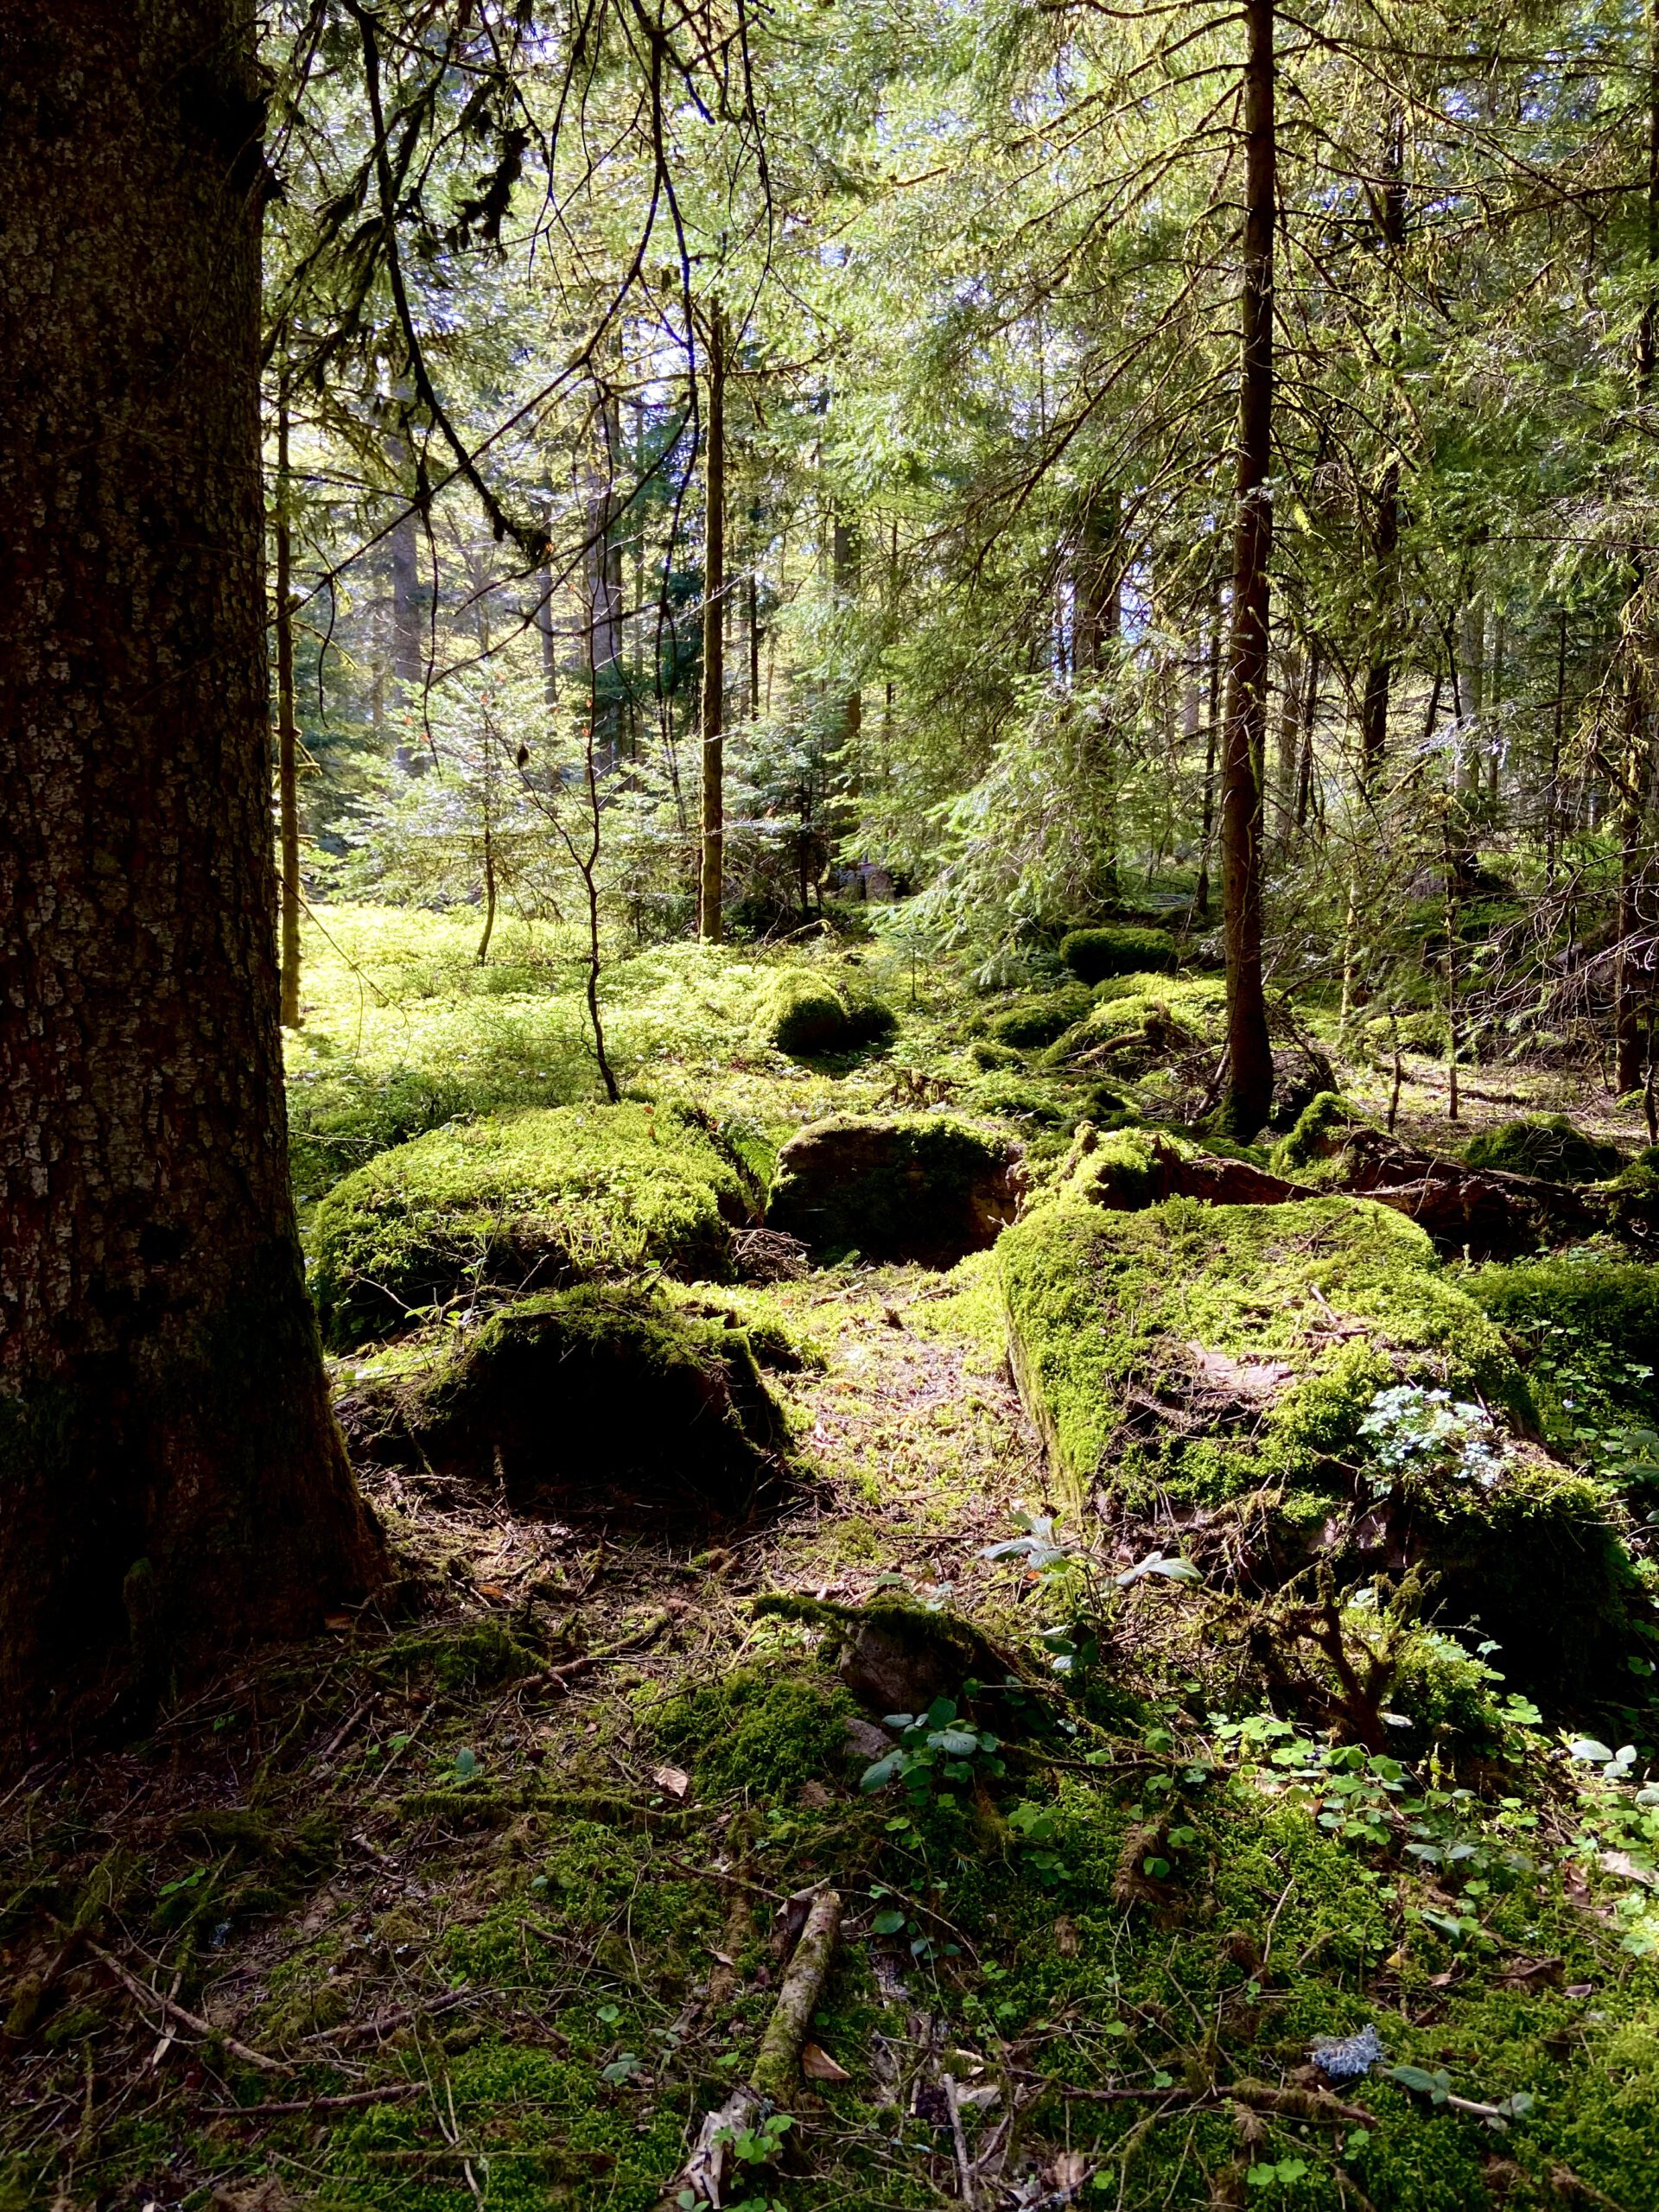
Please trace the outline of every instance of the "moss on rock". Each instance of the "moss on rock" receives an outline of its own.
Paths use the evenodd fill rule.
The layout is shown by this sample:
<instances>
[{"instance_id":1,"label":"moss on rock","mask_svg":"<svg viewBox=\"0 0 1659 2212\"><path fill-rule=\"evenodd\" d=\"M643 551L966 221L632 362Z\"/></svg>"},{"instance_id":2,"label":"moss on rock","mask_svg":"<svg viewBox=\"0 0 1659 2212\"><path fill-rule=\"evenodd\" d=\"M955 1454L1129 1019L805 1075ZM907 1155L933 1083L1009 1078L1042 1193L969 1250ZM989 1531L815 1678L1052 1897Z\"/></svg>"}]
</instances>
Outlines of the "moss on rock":
<instances>
[{"instance_id":1,"label":"moss on rock","mask_svg":"<svg viewBox=\"0 0 1659 2212\"><path fill-rule=\"evenodd\" d=\"M1586 1182L1607 1178L1618 1173L1621 1160L1616 1147L1590 1138L1562 1115L1526 1116L1474 1137L1465 1148L1465 1158L1469 1166L1563 1183Z\"/></svg>"},{"instance_id":2,"label":"moss on rock","mask_svg":"<svg viewBox=\"0 0 1659 2212\"><path fill-rule=\"evenodd\" d=\"M896 1017L885 1003L874 996L859 996L830 976L806 969L791 969L780 971L769 987L761 1005L759 1025L776 1049L795 1058L817 1058L851 1052L884 1041L897 1029Z\"/></svg>"},{"instance_id":3,"label":"moss on rock","mask_svg":"<svg viewBox=\"0 0 1659 2212\"><path fill-rule=\"evenodd\" d=\"M1105 983L1096 992L1090 1011L1049 1049L1046 1059L1055 1067L1081 1063L1122 1075L1135 1073L1195 1051L1218 1036L1224 1009L1224 988L1217 978L1166 978L1137 973Z\"/></svg>"},{"instance_id":4,"label":"moss on rock","mask_svg":"<svg viewBox=\"0 0 1659 2212\"><path fill-rule=\"evenodd\" d=\"M1065 988L1022 999L988 1020L989 1036L1001 1045L1023 1049L1050 1046L1090 1012L1092 1001L1089 990L1081 982Z\"/></svg>"},{"instance_id":5,"label":"moss on rock","mask_svg":"<svg viewBox=\"0 0 1659 2212\"><path fill-rule=\"evenodd\" d=\"M1066 934L1059 947L1061 959L1084 983L1094 984L1110 977L1136 974L1173 973L1176 964L1176 947L1167 933L1157 928L1120 925L1081 928Z\"/></svg>"},{"instance_id":6,"label":"moss on rock","mask_svg":"<svg viewBox=\"0 0 1659 2212\"><path fill-rule=\"evenodd\" d=\"M570 1511L621 1509L650 1516L734 1516L747 1511L764 1480L777 1471L787 1431L741 1331L684 1313L659 1294L586 1285L505 1307L432 1373L415 1383L347 1402L341 1416L372 1451L390 1459L408 1456L503 1485L517 1505Z\"/></svg>"},{"instance_id":7,"label":"moss on rock","mask_svg":"<svg viewBox=\"0 0 1659 2212\"><path fill-rule=\"evenodd\" d=\"M683 1109L630 1103L532 1111L430 1134L382 1154L339 1184L316 1208L312 1286L327 1340L340 1348L400 1326L410 1310L480 1286L551 1284L626 1274L651 1263L687 1278L726 1274L731 1228L753 1217L757 1196L753 1179L708 1123Z\"/></svg>"},{"instance_id":8,"label":"moss on rock","mask_svg":"<svg viewBox=\"0 0 1659 2212\"><path fill-rule=\"evenodd\" d=\"M947 1264L990 1243L1016 1211L1021 1186L1019 1147L949 1116L919 1114L879 1118L836 1117L809 1126L783 1147L768 1206L767 1223L824 1255L855 1250L867 1256Z\"/></svg>"},{"instance_id":9,"label":"moss on rock","mask_svg":"<svg viewBox=\"0 0 1659 2212\"><path fill-rule=\"evenodd\" d=\"M1181 1197L1133 1212L1109 1211L1070 1191L1038 1210L1002 1238L997 1255L1015 1372L1058 1476L1074 1496L1105 1484L1119 1509L1141 1512L1173 1503L1206 1515L1249 1497L1277 1573L1320 1553L1357 1577L1421 1560L1438 1579L1438 1606L1454 1619L1477 1614L1523 1681L1565 1695L1583 1689L1630 1625L1635 1573L1618 1539L1617 1504L1605 1485L1567 1471L1526 1440L1532 1412L1525 1382L1499 1328L1440 1268L1426 1235L1402 1216L1365 1200L1326 1196L1274 1205L1209 1205Z\"/></svg>"}]
</instances>

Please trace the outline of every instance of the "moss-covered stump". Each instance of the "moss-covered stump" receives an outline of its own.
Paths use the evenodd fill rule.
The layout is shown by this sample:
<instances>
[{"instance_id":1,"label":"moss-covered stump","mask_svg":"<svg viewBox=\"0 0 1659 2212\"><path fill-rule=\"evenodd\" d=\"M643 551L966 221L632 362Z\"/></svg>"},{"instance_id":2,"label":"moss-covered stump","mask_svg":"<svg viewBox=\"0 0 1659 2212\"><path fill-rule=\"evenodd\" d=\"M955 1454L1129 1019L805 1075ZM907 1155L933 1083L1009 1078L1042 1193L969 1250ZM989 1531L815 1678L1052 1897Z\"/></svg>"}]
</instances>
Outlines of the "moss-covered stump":
<instances>
[{"instance_id":1,"label":"moss-covered stump","mask_svg":"<svg viewBox=\"0 0 1659 2212\"><path fill-rule=\"evenodd\" d=\"M1592 1182L1617 1174L1622 1163L1617 1147L1589 1137L1562 1115L1527 1116L1474 1137L1464 1151L1467 1165L1557 1183Z\"/></svg>"},{"instance_id":2,"label":"moss-covered stump","mask_svg":"<svg viewBox=\"0 0 1659 2212\"><path fill-rule=\"evenodd\" d=\"M945 1115L910 1115L868 1119L841 1116L807 1127L783 1146L767 1210L768 1225L799 1239L816 1253L830 1255L855 1250L867 1257L946 1265L988 1245L1015 1216L1023 1185L1020 1147Z\"/></svg>"},{"instance_id":3,"label":"moss-covered stump","mask_svg":"<svg viewBox=\"0 0 1659 2212\"><path fill-rule=\"evenodd\" d=\"M746 1514L779 1471L787 1432L742 1331L686 1314L658 1294L587 1285L505 1307L436 1370L412 1383L364 1394L341 1407L342 1421L362 1449L385 1459L412 1461L489 1484L500 1480L515 1507L569 1515L626 1512L633 1519L732 1517Z\"/></svg>"},{"instance_id":4,"label":"moss-covered stump","mask_svg":"<svg viewBox=\"0 0 1659 2212\"><path fill-rule=\"evenodd\" d=\"M341 1348L405 1325L410 1312L487 1285L521 1288L625 1274L652 1263L684 1278L728 1274L731 1230L753 1218L758 1198L753 1179L692 1113L627 1103L532 1111L435 1132L383 1154L340 1182L316 1208L312 1286L327 1340Z\"/></svg>"},{"instance_id":5,"label":"moss-covered stump","mask_svg":"<svg viewBox=\"0 0 1659 2212\"><path fill-rule=\"evenodd\" d=\"M1397 1213L1365 1200L1325 1196L1269 1205L1213 1205L1179 1197L1131 1212L1108 1211L1071 1188L1005 1234L997 1254L1015 1375L1060 1484L1075 1497L1098 1488L1108 1514L1176 1517L1217 1571L1267 1588L1323 1558L1348 1582L1421 1565L1431 1573L1442 1618L1479 1620L1515 1682L1562 1696L1582 1693L1616 1656L1633 1618L1634 1570L1622 1544L1615 1494L1553 1460L1530 1438L1534 1412L1522 1376L1500 1329L1441 1272L1427 1235Z\"/></svg>"},{"instance_id":6,"label":"moss-covered stump","mask_svg":"<svg viewBox=\"0 0 1659 2212\"><path fill-rule=\"evenodd\" d=\"M896 1017L886 1004L872 995L859 995L843 982L822 974L799 969L781 970L768 988L760 1008L759 1025L769 1042L790 1057L811 1058L849 1054L886 1041L897 1027Z\"/></svg>"}]
</instances>

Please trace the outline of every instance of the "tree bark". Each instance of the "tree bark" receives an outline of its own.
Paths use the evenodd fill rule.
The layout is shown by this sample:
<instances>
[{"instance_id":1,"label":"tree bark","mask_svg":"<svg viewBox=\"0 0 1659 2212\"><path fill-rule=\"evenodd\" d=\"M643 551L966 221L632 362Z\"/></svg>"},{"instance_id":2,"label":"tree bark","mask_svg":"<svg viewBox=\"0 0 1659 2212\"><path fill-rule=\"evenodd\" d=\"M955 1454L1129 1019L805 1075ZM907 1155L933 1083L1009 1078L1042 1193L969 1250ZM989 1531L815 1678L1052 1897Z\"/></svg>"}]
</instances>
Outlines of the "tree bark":
<instances>
[{"instance_id":1,"label":"tree bark","mask_svg":"<svg viewBox=\"0 0 1659 2212\"><path fill-rule=\"evenodd\" d=\"M1221 779L1221 834L1227 1011L1228 1084L1222 1116L1234 1135L1249 1137L1259 1130L1271 1109L1274 1079L1262 975L1260 761L1263 756L1268 697L1272 526L1270 477L1274 372L1273 259L1276 193L1274 0L1245 0L1248 55L1245 70L1246 199L1233 612Z\"/></svg>"},{"instance_id":2,"label":"tree bark","mask_svg":"<svg viewBox=\"0 0 1659 2212\"><path fill-rule=\"evenodd\" d=\"M297 784L298 738L295 707L290 525L288 507L289 487L289 421L288 378L283 370L278 404L278 465L275 518L276 567L274 612L276 650L279 844L281 854L280 993L282 1026L296 1030L302 1026L300 997L300 841Z\"/></svg>"},{"instance_id":3,"label":"tree bark","mask_svg":"<svg viewBox=\"0 0 1659 2212\"><path fill-rule=\"evenodd\" d=\"M9 810L0 874L0 1708L46 1730L124 1687L148 1693L250 1637L302 1632L381 1571L381 1543L355 1492L331 1410L288 1185L279 1038L259 450L257 212L264 174L251 0L81 0L69 24L54 0L10 0L0 18L0 770Z\"/></svg>"},{"instance_id":4,"label":"tree bark","mask_svg":"<svg viewBox=\"0 0 1659 2212\"><path fill-rule=\"evenodd\" d=\"M716 305L709 320L703 432L705 439L705 532L702 626L701 865L699 931L704 942L719 943L722 937L723 857L723 727L725 557L725 334L722 313Z\"/></svg>"}]
</instances>

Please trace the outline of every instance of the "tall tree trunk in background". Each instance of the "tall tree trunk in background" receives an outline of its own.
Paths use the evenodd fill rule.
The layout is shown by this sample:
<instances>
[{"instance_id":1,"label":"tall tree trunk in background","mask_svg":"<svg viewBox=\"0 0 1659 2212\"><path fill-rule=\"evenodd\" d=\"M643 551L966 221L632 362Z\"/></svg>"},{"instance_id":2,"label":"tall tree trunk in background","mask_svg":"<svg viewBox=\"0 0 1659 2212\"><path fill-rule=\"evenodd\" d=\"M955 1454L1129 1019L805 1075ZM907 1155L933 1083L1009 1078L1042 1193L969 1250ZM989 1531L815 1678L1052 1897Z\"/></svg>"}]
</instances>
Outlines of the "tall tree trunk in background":
<instances>
[{"instance_id":1,"label":"tall tree trunk in background","mask_svg":"<svg viewBox=\"0 0 1659 2212\"><path fill-rule=\"evenodd\" d=\"M1075 560L1073 603L1074 661L1077 676L1098 679L1112 670L1122 631L1122 499L1116 488L1096 492L1084 517ZM1102 702L1090 719L1085 757L1086 772L1103 788L1106 798L1103 848L1098 857L1098 887L1104 898L1116 898L1119 887L1114 782L1116 766L1110 708Z\"/></svg>"},{"instance_id":2,"label":"tall tree trunk in background","mask_svg":"<svg viewBox=\"0 0 1659 2212\"><path fill-rule=\"evenodd\" d=\"M1401 467L1397 455L1390 455L1380 472L1374 493L1371 537L1377 638L1367 671L1361 704L1361 782L1366 790L1374 788L1386 756L1394 661L1389 633L1398 592ZM1403 118L1398 112L1389 120L1381 205L1381 228L1387 267L1392 277L1406 240L1407 219ZM1397 355L1401 332L1396 322L1391 334L1393 349Z\"/></svg>"},{"instance_id":3,"label":"tall tree trunk in background","mask_svg":"<svg viewBox=\"0 0 1659 2212\"><path fill-rule=\"evenodd\" d=\"M278 805L281 863L280 976L281 1020L284 1027L297 1030L302 1024L300 1001L300 842L297 781L298 737L295 705L290 524L288 510L289 490L289 397L285 367L279 393L277 484L275 507L276 575L274 613L276 649Z\"/></svg>"},{"instance_id":4,"label":"tall tree trunk in background","mask_svg":"<svg viewBox=\"0 0 1659 2212\"><path fill-rule=\"evenodd\" d=\"M1642 918L1642 893L1651 864L1649 819L1653 771L1652 704L1635 653L1625 685L1626 738L1620 783L1618 816L1620 863L1615 995L1616 1090L1622 1096L1641 1084L1654 981L1647 965L1654 954L1636 942ZM1647 296L1638 326L1636 366L1638 399L1645 405L1652 400L1656 367L1659 363L1659 0L1650 0L1649 14L1649 116L1646 222ZM1647 626L1643 563L1638 555L1634 608L1637 622Z\"/></svg>"},{"instance_id":5,"label":"tall tree trunk in background","mask_svg":"<svg viewBox=\"0 0 1659 2212\"><path fill-rule=\"evenodd\" d=\"M395 705L400 717L399 734L393 752L394 765L411 774L422 773L429 764L423 729L429 625L426 598L421 582L421 526L416 512L410 507L399 515L388 535L391 623L391 671L395 685ZM389 437L387 450L392 460L401 465L405 451L403 439Z\"/></svg>"},{"instance_id":6,"label":"tall tree trunk in background","mask_svg":"<svg viewBox=\"0 0 1659 2212\"><path fill-rule=\"evenodd\" d=\"M705 527L702 631L701 853L699 931L704 942L719 943L723 936L723 729L725 574L725 329L722 312L716 304L709 318L703 420L705 447Z\"/></svg>"},{"instance_id":7,"label":"tall tree trunk in background","mask_svg":"<svg viewBox=\"0 0 1659 2212\"><path fill-rule=\"evenodd\" d=\"M1278 817L1277 841L1281 849L1289 848L1294 836L1302 720L1302 694L1305 671L1304 657L1300 645L1293 641L1282 650L1282 688L1276 745L1274 800Z\"/></svg>"},{"instance_id":8,"label":"tall tree trunk in background","mask_svg":"<svg viewBox=\"0 0 1659 2212\"><path fill-rule=\"evenodd\" d=\"M1272 512L1269 486L1274 374L1273 257L1276 205L1274 0L1245 0L1248 46L1245 77L1246 190L1234 591L1221 779L1221 836L1227 995L1228 1077L1222 1116L1232 1134L1247 1138L1259 1131L1271 1108L1274 1078L1262 974L1261 798L1257 765L1263 754L1268 699Z\"/></svg>"},{"instance_id":9,"label":"tall tree trunk in background","mask_svg":"<svg viewBox=\"0 0 1659 2212\"><path fill-rule=\"evenodd\" d=\"M1199 868L1194 895L1194 909L1198 918L1208 921L1211 904L1210 868L1214 830L1216 772L1220 730L1222 655L1221 594L1218 583L1212 591L1207 636L1207 661L1208 666L1205 754L1202 790Z\"/></svg>"},{"instance_id":10,"label":"tall tree trunk in background","mask_svg":"<svg viewBox=\"0 0 1659 2212\"><path fill-rule=\"evenodd\" d=\"M0 17L0 231L7 243L0 306L0 762L9 819L0 866L0 1178L7 1226L0 1284L0 1705L47 1726L123 1682L149 1689L255 1636L303 1632L380 1571L381 1545L356 1495L331 1410L289 1192L279 1042L258 417L260 105L251 0L81 0L70 22L54 0L10 0Z\"/></svg>"}]
</instances>

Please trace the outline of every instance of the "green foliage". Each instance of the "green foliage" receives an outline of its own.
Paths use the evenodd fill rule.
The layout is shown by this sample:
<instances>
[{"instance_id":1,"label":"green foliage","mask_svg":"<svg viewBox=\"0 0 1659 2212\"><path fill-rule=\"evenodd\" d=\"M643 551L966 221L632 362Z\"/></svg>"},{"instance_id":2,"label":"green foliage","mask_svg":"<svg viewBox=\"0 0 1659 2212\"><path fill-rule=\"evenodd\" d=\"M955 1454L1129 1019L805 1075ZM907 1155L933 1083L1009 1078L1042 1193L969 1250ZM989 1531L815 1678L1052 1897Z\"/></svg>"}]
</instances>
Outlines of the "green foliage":
<instances>
[{"instance_id":1,"label":"green foliage","mask_svg":"<svg viewBox=\"0 0 1659 2212\"><path fill-rule=\"evenodd\" d=\"M1109 979L1135 974L1173 973L1177 963L1175 944L1166 931L1154 928L1123 925L1074 929L1062 939L1059 956L1084 984L1093 985Z\"/></svg>"},{"instance_id":2,"label":"green foliage","mask_svg":"<svg viewBox=\"0 0 1659 2212\"><path fill-rule=\"evenodd\" d=\"M434 1132L382 1154L339 1184L316 1207L312 1285L327 1338L342 1346L392 1329L413 1310L490 1286L623 1274L652 1262L688 1277L726 1273L730 1227L749 1215L752 1187L703 1123L683 1109L626 1103L535 1111Z\"/></svg>"},{"instance_id":3,"label":"green foliage","mask_svg":"<svg viewBox=\"0 0 1659 2212\"><path fill-rule=\"evenodd\" d=\"M1587 1459L1604 1476L1624 1484L1659 1490L1659 1276L1650 1266L1584 1255L1476 1269L1465 1280L1471 1296L1526 1346L1528 1375L1550 1445L1567 1456Z\"/></svg>"},{"instance_id":4,"label":"green foliage","mask_svg":"<svg viewBox=\"0 0 1659 2212\"><path fill-rule=\"evenodd\" d=\"M1465 1147L1465 1158L1469 1165L1564 1183L1597 1180L1616 1174L1621 1163L1617 1147L1590 1138L1561 1115L1526 1116L1477 1136Z\"/></svg>"}]
</instances>

